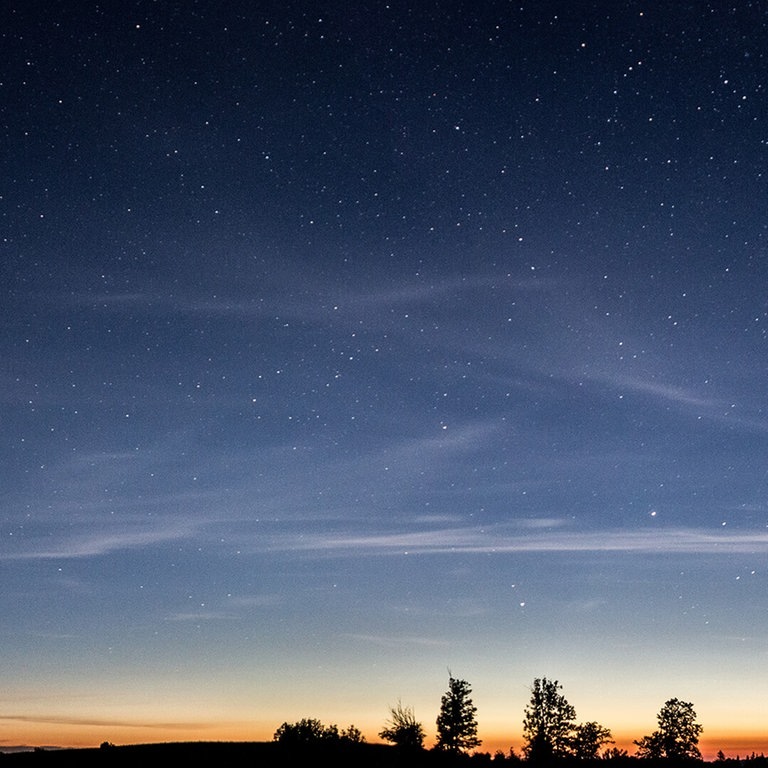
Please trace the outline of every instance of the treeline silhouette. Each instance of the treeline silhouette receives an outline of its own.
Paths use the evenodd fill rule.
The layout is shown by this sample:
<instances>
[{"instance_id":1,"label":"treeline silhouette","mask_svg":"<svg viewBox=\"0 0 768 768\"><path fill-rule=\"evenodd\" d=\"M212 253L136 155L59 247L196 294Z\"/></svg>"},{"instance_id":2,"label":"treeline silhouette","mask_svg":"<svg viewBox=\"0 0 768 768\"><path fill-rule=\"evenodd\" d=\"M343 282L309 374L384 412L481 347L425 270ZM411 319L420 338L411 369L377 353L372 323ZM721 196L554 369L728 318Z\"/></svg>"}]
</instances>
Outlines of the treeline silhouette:
<instances>
[{"instance_id":1,"label":"treeline silhouette","mask_svg":"<svg viewBox=\"0 0 768 768\"><path fill-rule=\"evenodd\" d=\"M513 765L522 768L690 768L705 763L697 746L702 729L691 703L674 698L666 701L657 715L658 729L634 741L635 754L616 748L610 730L596 722L577 723L575 709L562 694L560 682L542 678L533 680L530 703L524 709L522 753L498 751L494 754L480 750L482 742L478 736L477 709L472 701L470 684L450 675L448 689L442 698L436 722L437 736L433 747L425 748L425 733L412 708L399 702L390 708L390 716L378 736L389 744L369 743L355 725L340 729L336 724L326 725L313 717L279 725L271 742L191 742L116 746L107 741L92 749L36 749L28 752L0 753L0 767L22 765L67 768L74 766L131 766L158 762L190 766L226 766L256 768L274 768L286 766L332 766L336 768L406 768L497 767ZM768 768L768 759L763 754L729 758L721 751L710 765L719 768Z\"/></svg>"},{"instance_id":2,"label":"treeline silhouette","mask_svg":"<svg viewBox=\"0 0 768 768\"><path fill-rule=\"evenodd\" d=\"M482 742L478 737L477 710L471 698L471 687L467 681L454 678L450 673L448 689L441 699L437 721L437 739L431 751L424 748L425 731L412 708L399 702L390 708L390 717L378 736L395 746L398 764L437 765L460 760L477 765L495 765L514 764L524 768L579 768L599 764L604 768L607 762L614 768L624 765L646 768L657 766L694 766L703 762L698 745L703 728L697 721L693 704L674 698L667 700L657 714L657 730L634 741L635 755L614 746L612 731L595 721L577 723L575 709L564 696L559 681L536 677L531 687L531 698L524 711L522 753L497 751L494 755L478 750ZM295 723L284 722L274 734L274 741L289 747L336 744L351 747L364 741L361 732L353 725L340 731L336 725L326 726L316 719L306 718ZM753 754L745 759L727 758L721 750L714 763L720 766L737 766L743 763L768 768L768 760L762 755Z\"/></svg>"}]
</instances>

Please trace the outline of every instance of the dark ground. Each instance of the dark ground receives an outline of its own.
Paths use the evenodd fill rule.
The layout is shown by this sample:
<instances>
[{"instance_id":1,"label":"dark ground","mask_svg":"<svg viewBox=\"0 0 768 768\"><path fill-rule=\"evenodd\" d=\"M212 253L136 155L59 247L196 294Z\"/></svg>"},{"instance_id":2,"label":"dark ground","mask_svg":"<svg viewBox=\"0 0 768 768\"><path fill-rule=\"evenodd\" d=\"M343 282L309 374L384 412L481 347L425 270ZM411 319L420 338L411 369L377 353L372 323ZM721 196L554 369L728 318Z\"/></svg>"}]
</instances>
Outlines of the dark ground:
<instances>
[{"instance_id":1,"label":"dark ground","mask_svg":"<svg viewBox=\"0 0 768 768\"><path fill-rule=\"evenodd\" d=\"M0 753L0 768L59 768L101 766L117 768L154 765L193 766L268 768L291 768L295 766L332 766L336 768L447 768L464 766L468 768L499 768L504 765L525 768L528 764L518 758L481 753L470 756L450 754L428 750L404 752L393 746L362 743L322 743L300 746L269 742L179 742L173 743L116 746L112 745L80 749L37 749L33 751ZM563 760L550 766L539 765L535 768L635 768L671 768L676 764L666 761L640 760L632 756L608 760L580 761ZM745 759L728 759L711 763L696 761L684 763L685 768L768 768L768 757L753 755Z\"/></svg>"},{"instance_id":2,"label":"dark ground","mask_svg":"<svg viewBox=\"0 0 768 768\"><path fill-rule=\"evenodd\" d=\"M289 746L273 742L193 742L119 746L84 749L54 749L0 754L0 766L10 768L29 766L35 768L68 768L72 766L112 766L119 768L124 766L169 765L180 768L184 766L208 766L234 768L245 765L249 768L287 768L291 766L333 766L337 768L407 768L447 766L459 764L447 755L424 750L414 755L404 754L392 746L373 744L319 744L311 746ZM462 764L475 763L465 759L457 761Z\"/></svg>"}]
</instances>

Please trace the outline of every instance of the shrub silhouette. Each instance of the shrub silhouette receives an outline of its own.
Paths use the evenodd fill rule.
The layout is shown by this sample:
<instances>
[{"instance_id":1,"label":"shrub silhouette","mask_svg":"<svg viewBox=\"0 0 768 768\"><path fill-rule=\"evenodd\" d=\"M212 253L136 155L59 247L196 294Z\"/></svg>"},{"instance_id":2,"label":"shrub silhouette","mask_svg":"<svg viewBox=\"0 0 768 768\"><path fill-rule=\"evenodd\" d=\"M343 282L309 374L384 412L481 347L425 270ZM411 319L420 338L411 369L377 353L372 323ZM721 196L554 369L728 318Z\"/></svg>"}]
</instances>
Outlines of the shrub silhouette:
<instances>
[{"instance_id":1,"label":"shrub silhouette","mask_svg":"<svg viewBox=\"0 0 768 768\"><path fill-rule=\"evenodd\" d=\"M390 742L402 749L413 750L423 749L425 735L422 725L416 719L412 708L403 706L400 701L396 706L390 708L390 718L389 723L379 734L380 738Z\"/></svg>"}]
</instances>

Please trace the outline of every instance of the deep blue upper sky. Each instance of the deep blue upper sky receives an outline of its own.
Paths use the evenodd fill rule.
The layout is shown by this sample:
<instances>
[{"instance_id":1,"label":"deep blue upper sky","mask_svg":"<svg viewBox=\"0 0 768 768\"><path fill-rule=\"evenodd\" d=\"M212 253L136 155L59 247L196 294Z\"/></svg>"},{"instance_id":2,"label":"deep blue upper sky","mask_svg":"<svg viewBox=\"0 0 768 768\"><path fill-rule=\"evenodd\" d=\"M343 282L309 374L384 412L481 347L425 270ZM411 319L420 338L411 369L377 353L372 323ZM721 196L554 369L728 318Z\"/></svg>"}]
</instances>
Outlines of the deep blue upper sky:
<instances>
[{"instance_id":1,"label":"deep blue upper sky","mask_svg":"<svg viewBox=\"0 0 768 768\"><path fill-rule=\"evenodd\" d=\"M119 657L114 696L146 666L148 679L185 648L191 669L257 666L251 674L283 693L276 721L317 714L291 709L290 686L274 669L306 665L296 689L311 687L316 664L348 682L365 677L383 717L393 699L421 694L396 688L403 652L379 649L419 646L440 683L447 663L489 691L476 648L517 647L510 677L590 675L584 657L573 666L573 648L604 642L615 674L635 675L649 643L679 671L677 654L688 641L703 654L683 676L693 696L718 687L699 671L702 658L733 658L732 680L752 679L756 638L765 635L768 454L766 399L766 10L762 4L628 2L126 3L7 3L1 12L0 291L0 537L2 645L20 668L35 668L35 681L13 674L13 696L3 704L11 742L15 718L63 717L73 709L63 693L40 705L46 670L68 669L96 689ZM643 681L652 702L668 695L650 674ZM612 654L629 643L635 664Z\"/></svg>"}]
</instances>

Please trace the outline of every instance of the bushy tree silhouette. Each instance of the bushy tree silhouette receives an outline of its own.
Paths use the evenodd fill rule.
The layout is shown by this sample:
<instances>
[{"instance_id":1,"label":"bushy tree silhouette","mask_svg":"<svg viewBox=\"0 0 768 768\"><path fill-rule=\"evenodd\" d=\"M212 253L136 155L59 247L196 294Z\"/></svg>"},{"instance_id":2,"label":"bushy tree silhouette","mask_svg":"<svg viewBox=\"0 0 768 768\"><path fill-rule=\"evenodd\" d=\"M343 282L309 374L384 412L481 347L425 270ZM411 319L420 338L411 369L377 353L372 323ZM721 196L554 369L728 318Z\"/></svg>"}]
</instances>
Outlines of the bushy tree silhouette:
<instances>
[{"instance_id":1,"label":"bushy tree silhouette","mask_svg":"<svg viewBox=\"0 0 768 768\"><path fill-rule=\"evenodd\" d=\"M341 731L341 740L356 743L363 743L366 741L365 737L357 727L351 724L348 728Z\"/></svg>"},{"instance_id":2,"label":"bushy tree silhouette","mask_svg":"<svg viewBox=\"0 0 768 768\"><path fill-rule=\"evenodd\" d=\"M318 720L313 718L305 718L295 723L291 723L285 722L280 725L273 736L274 740L284 744L300 744L313 743L322 740L325 736L326 730L322 723Z\"/></svg>"},{"instance_id":3,"label":"bushy tree silhouette","mask_svg":"<svg viewBox=\"0 0 768 768\"><path fill-rule=\"evenodd\" d=\"M447 752L460 753L466 752L478 746L483 742L477 737L477 730L476 709L470 697L471 687L466 681L449 676L449 690L442 696L440 710L437 720L437 737L436 748Z\"/></svg>"},{"instance_id":4,"label":"bushy tree silhouette","mask_svg":"<svg viewBox=\"0 0 768 768\"><path fill-rule=\"evenodd\" d=\"M305 718L295 723L284 722L280 725L273 736L273 740L283 744L292 745L303 745L316 744L322 742L340 742L344 741L360 743L366 740L359 729L352 725L340 732L337 725L324 726L321 721L313 718Z\"/></svg>"},{"instance_id":5,"label":"bushy tree silhouette","mask_svg":"<svg viewBox=\"0 0 768 768\"><path fill-rule=\"evenodd\" d=\"M570 750L574 757L585 760L591 760L598 757L600 749L605 745L613 742L611 731L593 720L579 725L575 727L570 738Z\"/></svg>"},{"instance_id":6,"label":"bushy tree silhouette","mask_svg":"<svg viewBox=\"0 0 768 768\"><path fill-rule=\"evenodd\" d=\"M658 729L651 734L633 742L638 746L637 757L654 759L663 758L678 760L701 760L701 754L698 747L699 737L703 729L696 721L696 714L691 703L674 698L666 701L657 716Z\"/></svg>"}]
</instances>

